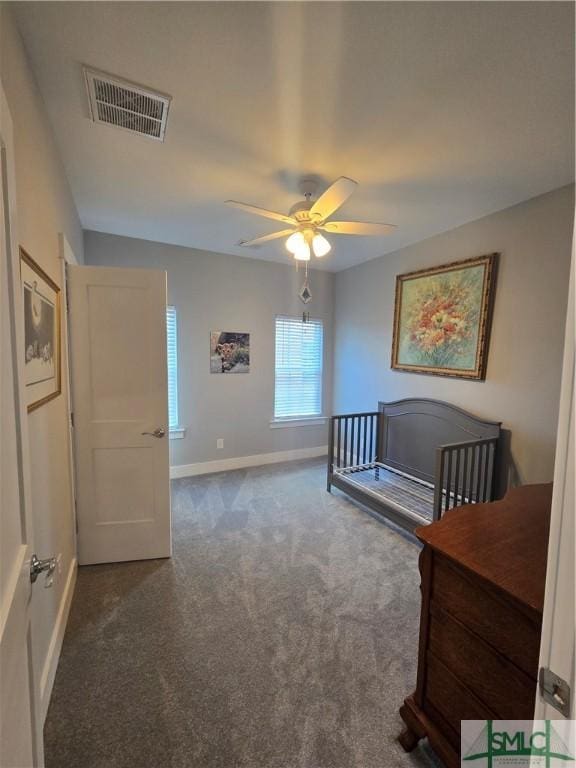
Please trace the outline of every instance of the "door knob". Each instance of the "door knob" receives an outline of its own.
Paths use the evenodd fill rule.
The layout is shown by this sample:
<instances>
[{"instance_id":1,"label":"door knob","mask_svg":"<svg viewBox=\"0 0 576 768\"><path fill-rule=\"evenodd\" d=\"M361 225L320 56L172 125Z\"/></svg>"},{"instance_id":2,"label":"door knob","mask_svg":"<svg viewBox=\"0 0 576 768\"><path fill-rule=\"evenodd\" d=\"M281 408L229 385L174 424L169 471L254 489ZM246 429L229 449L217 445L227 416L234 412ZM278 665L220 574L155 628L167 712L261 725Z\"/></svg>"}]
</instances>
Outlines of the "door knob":
<instances>
[{"instance_id":1,"label":"door knob","mask_svg":"<svg viewBox=\"0 0 576 768\"><path fill-rule=\"evenodd\" d=\"M158 427L160 428L156 428L153 432L142 432L141 434L143 435L147 435L152 436L156 438L162 438L166 435L164 428Z\"/></svg>"},{"instance_id":2,"label":"door knob","mask_svg":"<svg viewBox=\"0 0 576 768\"><path fill-rule=\"evenodd\" d=\"M30 579L32 583L35 583L40 573L45 572L46 576L45 587L47 588L52 586L54 578L54 573L56 568L57 562L55 557L52 557L44 559L39 559L35 554L31 556L30 569Z\"/></svg>"}]
</instances>

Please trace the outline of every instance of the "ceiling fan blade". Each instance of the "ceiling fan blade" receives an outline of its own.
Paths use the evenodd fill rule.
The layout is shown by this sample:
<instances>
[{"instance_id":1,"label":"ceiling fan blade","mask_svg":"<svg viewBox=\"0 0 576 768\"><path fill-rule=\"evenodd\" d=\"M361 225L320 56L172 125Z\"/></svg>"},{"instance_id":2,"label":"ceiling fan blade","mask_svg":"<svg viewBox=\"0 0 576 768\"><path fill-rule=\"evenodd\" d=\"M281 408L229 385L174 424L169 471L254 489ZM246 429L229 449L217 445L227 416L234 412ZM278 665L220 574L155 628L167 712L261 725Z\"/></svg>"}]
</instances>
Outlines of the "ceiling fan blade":
<instances>
[{"instance_id":1,"label":"ceiling fan blade","mask_svg":"<svg viewBox=\"0 0 576 768\"><path fill-rule=\"evenodd\" d=\"M393 231L397 226L393 225L377 223L361 222L349 222L331 221L325 223L319 228L331 233L337 234L360 235L386 235Z\"/></svg>"},{"instance_id":2,"label":"ceiling fan blade","mask_svg":"<svg viewBox=\"0 0 576 768\"><path fill-rule=\"evenodd\" d=\"M258 246L272 240L291 235L295 231L292 229L288 229L273 233L266 235L260 236L250 240L241 240L238 245L246 247L254 246Z\"/></svg>"},{"instance_id":3,"label":"ceiling fan blade","mask_svg":"<svg viewBox=\"0 0 576 768\"><path fill-rule=\"evenodd\" d=\"M226 204L244 211L250 213L258 215L285 223L297 225L296 220L288 216L251 205L236 201L230 200L226 200Z\"/></svg>"},{"instance_id":4,"label":"ceiling fan blade","mask_svg":"<svg viewBox=\"0 0 576 768\"><path fill-rule=\"evenodd\" d=\"M313 205L309 212L312 219L316 219L325 220L345 202L353 192L357 186L357 182L346 177L340 177L323 193Z\"/></svg>"}]
</instances>

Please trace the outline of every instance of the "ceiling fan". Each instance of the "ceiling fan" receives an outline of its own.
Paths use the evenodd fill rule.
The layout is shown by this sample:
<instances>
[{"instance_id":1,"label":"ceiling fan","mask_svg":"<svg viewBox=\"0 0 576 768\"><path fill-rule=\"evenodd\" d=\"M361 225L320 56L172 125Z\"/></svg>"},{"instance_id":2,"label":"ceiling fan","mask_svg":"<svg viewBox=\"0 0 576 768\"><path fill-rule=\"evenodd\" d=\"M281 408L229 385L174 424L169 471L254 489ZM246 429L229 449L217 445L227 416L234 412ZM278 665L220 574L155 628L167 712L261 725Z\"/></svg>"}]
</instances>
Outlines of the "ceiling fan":
<instances>
[{"instance_id":1,"label":"ceiling fan","mask_svg":"<svg viewBox=\"0 0 576 768\"><path fill-rule=\"evenodd\" d=\"M309 261L312 253L317 257L325 256L331 249L330 243L322 233L354 235L384 235L390 233L395 227L389 224L347 221L328 221L329 217L348 199L356 187L358 182L346 177L339 177L316 201L311 200L316 192L316 182L312 180L302 180L300 188L305 199L294 204L287 215L229 199L227 204L245 211L287 224L291 228L247 240L241 240L238 244L246 247L257 246L279 238L287 237L286 247L298 261Z\"/></svg>"}]
</instances>

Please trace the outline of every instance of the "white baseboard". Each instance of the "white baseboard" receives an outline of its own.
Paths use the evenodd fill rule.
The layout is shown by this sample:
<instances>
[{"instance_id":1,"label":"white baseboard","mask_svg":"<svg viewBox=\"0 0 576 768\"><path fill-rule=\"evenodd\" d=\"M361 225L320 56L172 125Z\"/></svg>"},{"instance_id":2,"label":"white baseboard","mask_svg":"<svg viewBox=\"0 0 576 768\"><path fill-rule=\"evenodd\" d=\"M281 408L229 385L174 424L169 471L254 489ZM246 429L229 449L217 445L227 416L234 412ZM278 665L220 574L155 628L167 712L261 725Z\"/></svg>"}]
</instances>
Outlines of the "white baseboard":
<instances>
[{"instance_id":1,"label":"white baseboard","mask_svg":"<svg viewBox=\"0 0 576 768\"><path fill-rule=\"evenodd\" d=\"M327 455L327 445L318 447L280 451L270 453L224 459L185 465L178 465L170 467L170 477L173 479L194 476L243 468L259 466Z\"/></svg>"},{"instance_id":2,"label":"white baseboard","mask_svg":"<svg viewBox=\"0 0 576 768\"><path fill-rule=\"evenodd\" d=\"M60 654L77 575L77 559L73 558L70 565L56 620L50 642L40 681L40 704L43 723L47 713Z\"/></svg>"}]
</instances>

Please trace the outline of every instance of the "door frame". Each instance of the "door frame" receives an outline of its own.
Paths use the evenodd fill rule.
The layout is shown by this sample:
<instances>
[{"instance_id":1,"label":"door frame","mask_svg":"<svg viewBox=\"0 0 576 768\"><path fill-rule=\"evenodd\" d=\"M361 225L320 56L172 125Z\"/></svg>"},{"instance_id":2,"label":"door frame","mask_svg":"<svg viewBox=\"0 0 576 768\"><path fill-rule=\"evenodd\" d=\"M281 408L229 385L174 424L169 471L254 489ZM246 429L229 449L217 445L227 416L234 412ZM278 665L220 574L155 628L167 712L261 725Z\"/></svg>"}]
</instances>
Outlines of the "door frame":
<instances>
[{"instance_id":1,"label":"door frame","mask_svg":"<svg viewBox=\"0 0 576 768\"><path fill-rule=\"evenodd\" d=\"M575 337L576 229L576 222L573 233L568 304L566 322L556 449L549 544L539 667L548 668L570 685L571 693L570 719L576 719L576 675L574 666L575 648L575 634L574 630L575 608L574 538L575 532L575 472L574 465L576 380L575 375ZM561 719L561 713L545 701L538 690L536 700L534 720Z\"/></svg>"},{"instance_id":2,"label":"door frame","mask_svg":"<svg viewBox=\"0 0 576 768\"><path fill-rule=\"evenodd\" d=\"M61 376L66 385L62 389L62 395L65 399L68 424L68 479L71 507L71 521L74 546L70 566L64 575L64 587L57 611L47 651L40 676L40 708L43 725L47 715L60 656L77 577L77 527L75 501L75 477L72 424L70 419L71 407L71 400L69 354L69 328L67 316L66 267L68 263L76 264L77 260L67 239L63 233L58 235L61 278L61 305L62 311L60 328L61 350Z\"/></svg>"},{"instance_id":3,"label":"door frame","mask_svg":"<svg viewBox=\"0 0 576 768\"><path fill-rule=\"evenodd\" d=\"M69 473L70 495L72 505L74 521L74 549L77 558L77 536L78 528L76 498L76 474L73 412L74 412L70 356L70 328L68 294L68 265L77 266L79 263L64 233L59 232L59 257L61 261L62 311L62 354L63 374L66 378L66 405L68 424L69 448Z\"/></svg>"},{"instance_id":4,"label":"door frame","mask_svg":"<svg viewBox=\"0 0 576 768\"><path fill-rule=\"evenodd\" d=\"M16 351L24 348L24 329L20 274L20 260L18 242L16 182L13 122L3 86L0 80L0 150L4 155L5 176L0 182L6 191L6 206L5 217L6 239L10 244L7 256L9 311L13 330L12 343L16 346L14 380L14 396L16 403L15 421L16 437L18 443L20 496L25 526L25 537L29 552L35 551L31 496L31 470L27 410L24 389L24 357ZM28 650L28 662L31 682L29 694L31 706L32 751L35 768L44 767L43 722L40 691L41 670L36 667L30 647ZM27 626L31 626L31 606L30 560L26 558L20 565L19 573L13 575L17 580L24 579L29 586L27 610L29 614ZM9 606L2 605L0 611L0 621L4 624L9 614Z\"/></svg>"}]
</instances>

